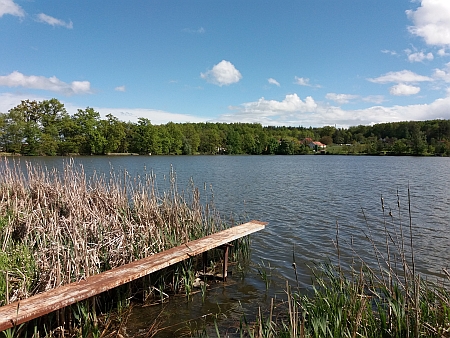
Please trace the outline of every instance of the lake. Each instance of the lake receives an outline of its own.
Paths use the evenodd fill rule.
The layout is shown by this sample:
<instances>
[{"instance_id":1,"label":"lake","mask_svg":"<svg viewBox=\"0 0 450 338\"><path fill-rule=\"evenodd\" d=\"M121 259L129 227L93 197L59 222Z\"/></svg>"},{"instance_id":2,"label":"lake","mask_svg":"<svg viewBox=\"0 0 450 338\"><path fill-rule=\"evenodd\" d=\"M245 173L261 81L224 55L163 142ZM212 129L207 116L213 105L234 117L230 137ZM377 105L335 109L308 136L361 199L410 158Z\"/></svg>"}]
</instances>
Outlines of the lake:
<instances>
[{"instance_id":1,"label":"lake","mask_svg":"<svg viewBox=\"0 0 450 338\"><path fill-rule=\"evenodd\" d=\"M176 310L187 318L201 317L203 312L210 312L220 304L222 309L230 309L230 313L256 313L257 303L266 302L269 297L282 297L284 279L296 284L292 263L295 256L300 287L307 288L311 281L309 266L314 262L337 262L336 235L338 229L341 265L347 266L360 255L370 265L376 264L373 246L365 236L369 234L381 252L385 252L385 225L395 239L399 232L399 224L402 224L406 243L410 243L410 223L411 219L416 269L422 275L432 279L441 276L442 268L448 268L450 262L450 158L436 157L346 156L312 156L144 156L74 157L75 162L82 163L87 174L95 171L108 173L112 167L115 171L127 169L131 176L153 171L156 176L160 192L169 186L168 177L172 166L176 173L178 189L187 189L192 179L206 198L213 191L215 205L223 217L243 221L253 219L269 222L265 230L252 235L252 250L251 263L244 278L231 277L227 285L211 291L206 302L196 307L183 298L181 307L178 303ZM155 307L137 309L130 318L131 331L145 329L155 314ZM60 157L33 157L20 159L47 166L61 168L65 159ZM264 269L272 275L271 288L266 291L265 285L258 273L258 269ZM383 215L381 196L384 200L385 211ZM397 206L398 198L400 202L400 212ZM411 195L408 200L408 186ZM221 325L228 325L225 319Z\"/></svg>"}]
</instances>

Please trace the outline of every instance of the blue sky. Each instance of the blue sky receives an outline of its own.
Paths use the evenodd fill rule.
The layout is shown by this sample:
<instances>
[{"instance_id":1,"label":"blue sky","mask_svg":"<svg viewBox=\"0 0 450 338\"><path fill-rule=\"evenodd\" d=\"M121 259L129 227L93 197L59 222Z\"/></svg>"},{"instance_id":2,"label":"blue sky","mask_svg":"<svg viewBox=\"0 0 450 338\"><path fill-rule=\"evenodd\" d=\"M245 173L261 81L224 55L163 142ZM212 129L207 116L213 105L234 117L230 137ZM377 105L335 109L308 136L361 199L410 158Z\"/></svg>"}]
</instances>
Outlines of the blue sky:
<instances>
[{"instance_id":1,"label":"blue sky","mask_svg":"<svg viewBox=\"0 0 450 338\"><path fill-rule=\"evenodd\" d=\"M213 1L209 0L110 1L0 0L0 112L6 112L24 99L44 100L55 97L64 103L70 114L80 108L93 107L104 116L110 112L121 120L136 122L139 117L149 118L154 124L172 122L256 122L266 125L314 126L335 125L339 127L386 122L450 118L450 0L339 0L288 0L284 1L248 0Z\"/></svg>"}]
</instances>

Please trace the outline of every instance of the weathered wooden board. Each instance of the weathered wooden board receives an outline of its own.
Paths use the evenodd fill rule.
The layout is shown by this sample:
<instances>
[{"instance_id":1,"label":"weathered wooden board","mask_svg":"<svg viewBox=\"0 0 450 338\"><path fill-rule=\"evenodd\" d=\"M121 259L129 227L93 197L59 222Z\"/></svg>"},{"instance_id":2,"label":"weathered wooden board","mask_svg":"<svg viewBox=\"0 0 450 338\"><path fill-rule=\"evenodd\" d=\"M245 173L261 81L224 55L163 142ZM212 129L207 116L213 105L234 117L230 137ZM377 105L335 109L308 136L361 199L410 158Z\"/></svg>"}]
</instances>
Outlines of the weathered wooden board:
<instances>
[{"instance_id":1,"label":"weathered wooden board","mask_svg":"<svg viewBox=\"0 0 450 338\"><path fill-rule=\"evenodd\" d=\"M263 229L267 223L256 221L251 221L179 246L105 272L89 277L84 280L59 287L13 303L0 308L0 332L14 326L42 316L75 303L86 299L162 269L179 262L240 238Z\"/></svg>"}]
</instances>

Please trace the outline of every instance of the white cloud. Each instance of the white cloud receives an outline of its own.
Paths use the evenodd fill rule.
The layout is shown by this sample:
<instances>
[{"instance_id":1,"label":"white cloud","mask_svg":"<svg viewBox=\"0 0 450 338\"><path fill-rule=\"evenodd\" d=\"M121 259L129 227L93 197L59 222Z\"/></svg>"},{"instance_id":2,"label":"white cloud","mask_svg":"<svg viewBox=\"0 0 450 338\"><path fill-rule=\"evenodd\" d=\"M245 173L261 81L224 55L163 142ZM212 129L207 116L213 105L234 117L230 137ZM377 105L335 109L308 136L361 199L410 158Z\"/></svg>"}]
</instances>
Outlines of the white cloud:
<instances>
[{"instance_id":1,"label":"white cloud","mask_svg":"<svg viewBox=\"0 0 450 338\"><path fill-rule=\"evenodd\" d=\"M368 95L370 96L363 97L362 100L366 102L377 103L375 104L380 104L386 101L383 95Z\"/></svg>"},{"instance_id":2,"label":"white cloud","mask_svg":"<svg viewBox=\"0 0 450 338\"><path fill-rule=\"evenodd\" d=\"M279 87L280 87L280 86L279 82L272 78L269 78L268 81L270 84L273 84Z\"/></svg>"},{"instance_id":3,"label":"white cloud","mask_svg":"<svg viewBox=\"0 0 450 338\"><path fill-rule=\"evenodd\" d=\"M352 100L359 98L359 95L345 94L327 93L325 97L326 99L334 101L340 104L344 104L348 103Z\"/></svg>"},{"instance_id":4,"label":"white cloud","mask_svg":"<svg viewBox=\"0 0 450 338\"><path fill-rule=\"evenodd\" d=\"M137 123L139 118L146 118L150 120L152 124L158 125L161 124L165 124L169 122L179 123L192 122L190 123L204 122L209 119L187 114L181 114L173 113L155 109L137 108L119 108L97 107L93 108L100 113L103 119L106 115L111 114L119 119L123 121ZM76 112L76 109L71 109L67 108L69 113Z\"/></svg>"},{"instance_id":5,"label":"white cloud","mask_svg":"<svg viewBox=\"0 0 450 338\"><path fill-rule=\"evenodd\" d=\"M426 43L430 45L445 46L450 44L450 1L446 0L421 0L421 6L415 10L407 10L406 13L408 18L413 22L414 26L408 27L409 31L415 35L424 38Z\"/></svg>"},{"instance_id":6,"label":"white cloud","mask_svg":"<svg viewBox=\"0 0 450 338\"><path fill-rule=\"evenodd\" d=\"M321 88L321 86L319 85L312 85L309 83L310 79L308 78L299 77L295 76L295 79L294 84L300 85L303 86L315 87L316 88Z\"/></svg>"},{"instance_id":7,"label":"white cloud","mask_svg":"<svg viewBox=\"0 0 450 338\"><path fill-rule=\"evenodd\" d=\"M450 62L448 63L447 63L443 69L435 69L433 76L448 83L450 82Z\"/></svg>"},{"instance_id":8,"label":"white cloud","mask_svg":"<svg viewBox=\"0 0 450 338\"><path fill-rule=\"evenodd\" d=\"M73 28L73 24L72 21L68 22L52 17L43 13L41 13L37 15L37 21L39 22L46 23L52 26L61 26L66 28L71 29Z\"/></svg>"},{"instance_id":9,"label":"white cloud","mask_svg":"<svg viewBox=\"0 0 450 338\"><path fill-rule=\"evenodd\" d=\"M448 88L447 87L446 92L447 97L450 97L450 88Z\"/></svg>"},{"instance_id":10,"label":"white cloud","mask_svg":"<svg viewBox=\"0 0 450 338\"><path fill-rule=\"evenodd\" d=\"M385 84L395 82L399 83L416 82L433 81L433 79L429 77L420 75L417 74L408 70L401 70L403 71L385 73L386 74L376 78L369 78L368 81L375 83Z\"/></svg>"},{"instance_id":11,"label":"white cloud","mask_svg":"<svg viewBox=\"0 0 450 338\"><path fill-rule=\"evenodd\" d=\"M228 85L239 82L242 78L241 74L230 61L223 60L215 65L212 69L200 74L202 79L205 79L207 82L221 86Z\"/></svg>"},{"instance_id":12,"label":"white cloud","mask_svg":"<svg viewBox=\"0 0 450 338\"><path fill-rule=\"evenodd\" d=\"M304 77L298 78L300 77L295 76L295 84L301 85L304 86L312 86L309 83L309 78L302 78Z\"/></svg>"},{"instance_id":13,"label":"white cloud","mask_svg":"<svg viewBox=\"0 0 450 338\"><path fill-rule=\"evenodd\" d=\"M233 122L238 121L251 123L256 122L264 125L321 126L333 124L337 124L343 127L355 126L360 124L364 125L368 125L376 123L406 121L411 120L450 119L450 96L446 98L436 100L430 104L424 104L386 107L380 106L375 106L364 109L352 110L345 110L341 108L321 103L316 103L312 97L305 98L305 101L301 101L296 94L288 95L281 101L261 99L255 102L244 103L237 107L230 107L230 113L222 115L218 120L224 122Z\"/></svg>"},{"instance_id":14,"label":"white cloud","mask_svg":"<svg viewBox=\"0 0 450 338\"><path fill-rule=\"evenodd\" d=\"M91 93L90 82L86 81L74 81L69 84L60 80L54 76L49 78L42 76L27 76L17 71L15 71L10 74L5 76L0 76L0 86L13 87L21 87L35 89L46 90L61 93L65 95L82 94Z\"/></svg>"},{"instance_id":15,"label":"white cloud","mask_svg":"<svg viewBox=\"0 0 450 338\"><path fill-rule=\"evenodd\" d=\"M430 61L434 59L434 57L432 53L430 52L426 54L424 52L420 52L412 53L408 50L407 49L408 59L411 62L423 62L421 61L426 60Z\"/></svg>"},{"instance_id":16,"label":"white cloud","mask_svg":"<svg viewBox=\"0 0 450 338\"><path fill-rule=\"evenodd\" d=\"M0 0L0 19L3 15L7 14L20 17L23 17L25 14L24 10L12 0Z\"/></svg>"},{"instance_id":17,"label":"white cloud","mask_svg":"<svg viewBox=\"0 0 450 338\"><path fill-rule=\"evenodd\" d=\"M126 91L126 87L123 85L124 86L119 86L115 88L115 91L124 92Z\"/></svg>"},{"instance_id":18,"label":"white cloud","mask_svg":"<svg viewBox=\"0 0 450 338\"><path fill-rule=\"evenodd\" d=\"M445 48L441 48L443 49L439 49L437 53L440 57L442 57L450 55L450 53L447 53Z\"/></svg>"},{"instance_id":19,"label":"white cloud","mask_svg":"<svg viewBox=\"0 0 450 338\"><path fill-rule=\"evenodd\" d=\"M394 56L398 55L396 51L390 50L381 50L381 52L385 54L389 54Z\"/></svg>"},{"instance_id":20,"label":"white cloud","mask_svg":"<svg viewBox=\"0 0 450 338\"><path fill-rule=\"evenodd\" d=\"M410 85L402 84L397 84L399 85L395 85L390 88L390 93L391 95L400 96L407 96L416 94L420 92L420 87L418 87Z\"/></svg>"}]
</instances>

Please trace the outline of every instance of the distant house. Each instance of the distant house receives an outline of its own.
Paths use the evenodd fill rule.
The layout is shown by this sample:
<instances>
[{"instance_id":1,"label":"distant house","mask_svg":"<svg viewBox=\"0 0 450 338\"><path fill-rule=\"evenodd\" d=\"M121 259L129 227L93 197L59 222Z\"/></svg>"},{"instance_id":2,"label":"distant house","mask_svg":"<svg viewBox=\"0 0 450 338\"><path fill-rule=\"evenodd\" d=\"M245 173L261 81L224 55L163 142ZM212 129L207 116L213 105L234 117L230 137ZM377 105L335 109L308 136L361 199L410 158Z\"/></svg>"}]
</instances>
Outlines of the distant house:
<instances>
[{"instance_id":1,"label":"distant house","mask_svg":"<svg viewBox=\"0 0 450 338\"><path fill-rule=\"evenodd\" d=\"M312 149L316 150L325 149L326 147L326 145L318 141L313 141L309 143L309 147Z\"/></svg>"},{"instance_id":2,"label":"distant house","mask_svg":"<svg viewBox=\"0 0 450 338\"><path fill-rule=\"evenodd\" d=\"M313 139L311 138L306 138L304 139L303 139L302 143L306 145L309 145L312 141L313 143Z\"/></svg>"}]
</instances>

